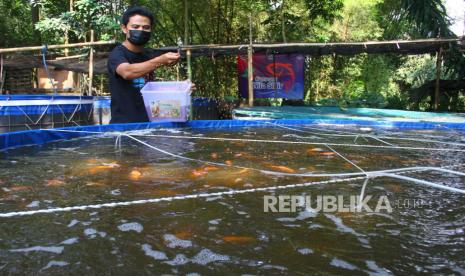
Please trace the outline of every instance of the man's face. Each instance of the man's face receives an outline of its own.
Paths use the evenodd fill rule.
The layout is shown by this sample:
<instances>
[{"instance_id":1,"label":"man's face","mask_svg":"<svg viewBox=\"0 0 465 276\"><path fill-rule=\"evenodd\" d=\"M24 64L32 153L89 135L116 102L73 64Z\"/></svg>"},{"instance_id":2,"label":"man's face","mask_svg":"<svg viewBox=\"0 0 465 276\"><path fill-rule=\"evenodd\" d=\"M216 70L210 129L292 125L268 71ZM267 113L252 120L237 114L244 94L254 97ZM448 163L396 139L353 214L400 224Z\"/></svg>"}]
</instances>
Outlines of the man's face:
<instances>
[{"instance_id":1,"label":"man's face","mask_svg":"<svg viewBox=\"0 0 465 276\"><path fill-rule=\"evenodd\" d=\"M121 25L122 31L126 34L126 38L129 38L129 30L140 30L150 32L151 30L151 23L149 18L144 16L139 15L135 15L131 17L130 17L127 25Z\"/></svg>"}]
</instances>

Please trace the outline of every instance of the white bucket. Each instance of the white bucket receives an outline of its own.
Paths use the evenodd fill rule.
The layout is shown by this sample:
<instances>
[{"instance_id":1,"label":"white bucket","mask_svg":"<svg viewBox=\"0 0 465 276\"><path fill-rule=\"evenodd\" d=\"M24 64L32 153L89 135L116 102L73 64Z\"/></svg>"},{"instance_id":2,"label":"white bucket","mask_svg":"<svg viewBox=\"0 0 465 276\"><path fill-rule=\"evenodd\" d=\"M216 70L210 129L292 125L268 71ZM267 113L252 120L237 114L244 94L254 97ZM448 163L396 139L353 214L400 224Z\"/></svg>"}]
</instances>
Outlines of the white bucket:
<instances>
[{"instance_id":1,"label":"white bucket","mask_svg":"<svg viewBox=\"0 0 465 276\"><path fill-rule=\"evenodd\" d=\"M148 116L151 122L184 122L188 120L189 116L191 102L190 91L192 85L190 81L186 81L178 82L175 81L171 82L147 82L141 91Z\"/></svg>"}]
</instances>

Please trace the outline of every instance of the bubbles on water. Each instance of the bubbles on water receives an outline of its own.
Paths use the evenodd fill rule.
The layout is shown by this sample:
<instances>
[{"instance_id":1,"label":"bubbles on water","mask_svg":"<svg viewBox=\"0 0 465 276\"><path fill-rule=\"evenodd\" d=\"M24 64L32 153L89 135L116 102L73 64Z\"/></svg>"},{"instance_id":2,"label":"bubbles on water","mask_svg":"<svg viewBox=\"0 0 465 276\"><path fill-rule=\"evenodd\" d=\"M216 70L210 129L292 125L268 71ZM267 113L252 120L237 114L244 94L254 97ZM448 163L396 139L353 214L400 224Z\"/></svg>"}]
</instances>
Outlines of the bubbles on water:
<instances>
[{"instance_id":1,"label":"bubbles on water","mask_svg":"<svg viewBox=\"0 0 465 276\"><path fill-rule=\"evenodd\" d=\"M69 263L64 261L50 261L46 266L41 269L41 270L45 270L50 268L54 266L62 267L65 266L69 265Z\"/></svg>"},{"instance_id":2,"label":"bubbles on water","mask_svg":"<svg viewBox=\"0 0 465 276\"><path fill-rule=\"evenodd\" d=\"M69 245L73 244L78 242L79 238L75 237L71 238L70 238L61 242L60 244Z\"/></svg>"},{"instance_id":3,"label":"bubbles on water","mask_svg":"<svg viewBox=\"0 0 465 276\"><path fill-rule=\"evenodd\" d=\"M223 219L213 219L215 220L210 220L209 223L213 225L218 225L221 221Z\"/></svg>"},{"instance_id":4,"label":"bubbles on water","mask_svg":"<svg viewBox=\"0 0 465 276\"><path fill-rule=\"evenodd\" d=\"M33 201L29 204L25 206L28 208L34 208L39 207L40 203L40 201Z\"/></svg>"},{"instance_id":5,"label":"bubbles on water","mask_svg":"<svg viewBox=\"0 0 465 276\"><path fill-rule=\"evenodd\" d=\"M177 254L173 260L167 261L165 263L172 266L184 265L188 263L189 263L190 259L188 258L183 254Z\"/></svg>"},{"instance_id":6,"label":"bubbles on water","mask_svg":"<svg viewBox=\"0 0 465 276\"><path fill-rule=\"evenodd\" d=\"M121 193L120 189L117 189L110 191L110 194L116 196L122 195L121 194Z\"/></svg>"},{"instance_id":7,"label":"bubbles on water","mask_svg":"<svg viewBox=\"0 0 465 276\"><path fill-rule=\"evenodd\" d=\"M313 254L314 252L315 251L309 248L302 248L297 250L300 254L304 255Z\"/></svg>"},{"instance_id":8,"label":"bubbles on water","mask_svg":"<svg viewBox=\"0 0 465 276\"><path fill-rule=\"evenodd\" d=\"M376 273L370 273L370 275L377 275L382 276L391 275L388 271L384 269L379 267L376 263L375 261L367 260L365 262L368 268L372 270L372 271Z\"/></svg>"},{"instance_id":9,"label":"bubbles on water","mask_svg":"<svg viewBox=\"0 0 465 276\"><path fill-rule=\"evenodd\" d=\"M330 264L331 265L335 267L337 267L349 270L358 270L358 267L347 262L339 259L337 258L333 258Z\"/></svg>"},{"instance_id":10,"label":"bubbles on water","mask_svg":"<svg viewBox=\"0 0 465 276\"><path fill-rule=\"evenodd\" d=\"M167 260L168 258L165 253L160 251L154 250L152 249L151 245L147 244L143 244L142 247L142 249L147 256L151 257L156 260Z\"/></svg>"},{"instance_id":11,"label":"bubbles on water","mask_svg":"<svg viewBox=\"0 0 465 276\"><path fill-rule=\"evenodd\" d=\"M198 264L202 265L206 265L212 262L223 261L229 261L230 257L226 255L223 255L217 254L208 249L202 249L197 255L192 258L192 262Z\"/></svg>"},{"instance_id":12,"label":"bubbles on water","mask_svg":"<svg viewBox=\"0 0 465 276\"><path fill-rule=\"evenodd\" d=\"M74 219L68 224L68 228L70 228L79 223L79 220L75 219Z\"/></svg>"},{"instance_id":13,"label":"bubbles on water","mask_svg":"<svg viewBox=\"0 0 465 276\"><path fill-rule=\"evenodd\" d=\"M143 226L139 223L135 222L131 222L129 223L125 223L118 226L118 229L121 231L126 232L130 231L134 231L138 233L141 233L143 230Z\"/></svg>"},{"instance_id":14,"label":"bubbles on water","mask_svg":"<svg viewBox=\"0 0 465 276\"><path fill-rule=\"evenodd\" d=\"M100 232L93 228L88 228L84 230L84 234L90 238L92 239L93 238L97 237L97 235L98 235L103 238L104 237L107 235L105 232Z\"/></svg>"},{"instance_id":15,"label":"bubbles on water","mask_svg":"<svg viewBox=\"0 0 465 276\"><path fill-rule=\"evenodd\" d=\"M188 240L183 240L178 238L174 235L170 234L165 234L163 237L165 241L167 246L171 248L181 247L182 248L187 248L192 246L192 242Z\"/></svg>"}]
</instances>

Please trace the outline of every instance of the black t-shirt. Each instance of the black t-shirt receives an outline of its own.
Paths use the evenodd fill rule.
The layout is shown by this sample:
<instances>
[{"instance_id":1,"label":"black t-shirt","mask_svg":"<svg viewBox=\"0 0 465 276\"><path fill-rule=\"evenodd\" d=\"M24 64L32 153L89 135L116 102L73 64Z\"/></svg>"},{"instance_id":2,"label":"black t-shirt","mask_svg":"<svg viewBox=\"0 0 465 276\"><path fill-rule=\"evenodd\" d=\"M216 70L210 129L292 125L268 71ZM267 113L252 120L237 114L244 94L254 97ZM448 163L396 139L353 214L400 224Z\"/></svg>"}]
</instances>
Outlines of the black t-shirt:
<instances>
[{"instance_id":1,"label":"black t-shirt","mask_svg":"<svg viewBox=\"0 0 465 276\"><path fill-rule=\"evenodd\" d=\"M116 69L121 63L129 63L129 64L145 62L151 58L148 52L144 51L140 53L136 53L129 50L121 44L118 44L111 52L109 56L107 65L109 77L109 86L111 94L111 119L110 123L124 123L145 122L149 122L142 96L140 92L141 89L150 76L142 77L131 80L126 80L117 74Z\"/></svg>"}]
</instances>

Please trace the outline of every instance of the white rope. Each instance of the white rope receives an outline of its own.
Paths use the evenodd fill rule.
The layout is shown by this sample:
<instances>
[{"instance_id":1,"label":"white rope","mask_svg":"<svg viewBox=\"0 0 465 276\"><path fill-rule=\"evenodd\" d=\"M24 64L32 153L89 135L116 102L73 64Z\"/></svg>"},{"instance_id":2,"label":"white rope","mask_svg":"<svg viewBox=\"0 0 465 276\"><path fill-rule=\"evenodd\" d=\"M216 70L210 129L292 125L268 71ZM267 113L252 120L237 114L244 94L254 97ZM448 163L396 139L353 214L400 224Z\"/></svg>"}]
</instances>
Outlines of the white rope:
<instances>
[{"instance_id":1,"label":"white rope","mask_svg":"<svg viewBox=\"0 0 465 276\"><path fill-rule=\"evenodd\" d=\"M154 137L163 138L186 139L209 140L223 141L252 142L264 143L291 144L316 145L324 146L328 145L333 146L347 147L366 148L392 149L401 150L416 150L433 151L456 152L465 152L465 149L436 148L422 147L415 147L393 146L371 145L354 144L334 143L312 142L297 141L275 140L254 139L240 138L207 137L195 136L164 135L136 134L131 134L132 136L141 137ZM81 131L58 129L42 129L40 130L48 131L69 132L94 134L107 135L119 135L123 132L109 132Z\"/></svg>"},{"instance_id":2,"label":"white rope","mask_svg":"<svg viewBox=\"0 0 465 276\"><path fill-rule=\"evenodd\" d=\"M363 179L363 177L356 177L352 178L340 179L326 180L328 181L310 182L278 186L255 188L239 190L232 190L220 192L206 193L187 195L157 198L138 200L107 203L75 206L33 210L29 211L21 211L4 213L0 213L0 218L5 218L40 214L75 211L91 209L112 208L122 206L140 205L141 204L164 202L170 202L176 200L192 199L213 197L257 192L262 192L285 189L292 188L297 188L318 185L351 181Z\"/></svg>"},{"instance_id":3,"label":"white rope","mask_svg":"<svg viewBox=\"0 0 465 276\"><path fill-rule=\"evenodd\" d=\"M465 149L436 148L422 147L391 146L373 145L352 144L336 143L311 142L297 141L275 140L250 139L240 138L229 138L211 137L189 136L165 135L140 135L134 134L131 136L144 137L172 138L177 139L191 139L206 140L229 141L247 142L270 143L279 143L292 144L315 145L319 145L323 146L327 145L334 146L346 147L369 148L387 149L406 150L413 150L434 151L465 152Z\"/></svg>"},{"instance_id":4,"label":"white rope","mask_svg":"<svg viewBox=\"0 0 465 276\"><path fill-rule=\"evenodd\" d=\"M387 142L381 139L395 140L399 140L419 142L435 143L456 146L465 147L465 143L446 142L442 141L434 140L430 139L410 138L397 137L385 136L381 136L375 137L377 136L372 135L357 133L337 131L333 130L337 133L345 133L343 134L337 134L317 133L284 126L274 123L266 122L266 123L285 129L292 130L297 132L327 136L351 137L356 136L364 137L368 137L383 143L392 146L396 146L391 143ZM311 128L302 126L302 127L312 129L316 129L322 131L327 131L316 128ZM309 138L307 137L300 137L303 138ZM332 129L328 131L333 131Z\"/></svg>"}]
</instances>

